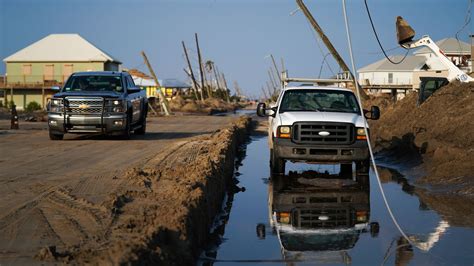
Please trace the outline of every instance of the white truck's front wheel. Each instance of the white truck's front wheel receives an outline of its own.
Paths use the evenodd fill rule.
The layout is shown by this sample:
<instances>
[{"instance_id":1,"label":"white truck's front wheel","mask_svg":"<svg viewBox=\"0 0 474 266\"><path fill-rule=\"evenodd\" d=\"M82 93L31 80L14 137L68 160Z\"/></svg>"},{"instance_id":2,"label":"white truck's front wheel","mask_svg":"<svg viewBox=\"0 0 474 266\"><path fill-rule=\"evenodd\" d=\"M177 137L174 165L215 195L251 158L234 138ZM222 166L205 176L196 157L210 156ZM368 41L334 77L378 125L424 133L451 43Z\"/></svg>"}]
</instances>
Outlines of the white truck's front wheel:
<instances>
[{"instance_id":1,"label":"white truck's front wheel","mask_svg":"<svg viewBox=\"0 0 474 266\"><path fill-rule=\"evenodd\" d=\"M270 151L270 167L273 175L274 174L283 174L285 173L285 169L286 161L283 159L277 156L275 152L274 152L272 148Z\"/></svg>"}]
</instances>

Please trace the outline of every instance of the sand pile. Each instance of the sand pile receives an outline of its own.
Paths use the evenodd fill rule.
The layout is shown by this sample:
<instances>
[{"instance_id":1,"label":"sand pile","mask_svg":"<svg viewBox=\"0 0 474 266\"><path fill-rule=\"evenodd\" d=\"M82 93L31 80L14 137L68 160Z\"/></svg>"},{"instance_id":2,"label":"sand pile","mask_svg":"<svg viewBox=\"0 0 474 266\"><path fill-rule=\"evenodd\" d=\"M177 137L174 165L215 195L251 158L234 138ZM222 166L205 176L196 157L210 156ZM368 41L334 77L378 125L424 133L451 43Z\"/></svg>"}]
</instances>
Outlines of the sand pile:
<instances>
[{"instance_id":1,"label":"sand pile","mask_svg":"<svg viewBox=\"0 0 474 266\"><path fill-rule=\"evenodd\" d=\"M474 84L462 84L458 82L453 82L439 90L417 108L416 104L418 93L412 93L397 103L384 105L380 120L376 121L370 121L372 135L377 151L398 150L397 156L409 155L408 153L416 152L422 155L425 170L427 175L418 182L436 185L454 184L459 185L452 189L456 192L470 195L474 194L474 141L474 100ZM367 104L376 104L369 101Z\"/></svg>"}]
</instances>

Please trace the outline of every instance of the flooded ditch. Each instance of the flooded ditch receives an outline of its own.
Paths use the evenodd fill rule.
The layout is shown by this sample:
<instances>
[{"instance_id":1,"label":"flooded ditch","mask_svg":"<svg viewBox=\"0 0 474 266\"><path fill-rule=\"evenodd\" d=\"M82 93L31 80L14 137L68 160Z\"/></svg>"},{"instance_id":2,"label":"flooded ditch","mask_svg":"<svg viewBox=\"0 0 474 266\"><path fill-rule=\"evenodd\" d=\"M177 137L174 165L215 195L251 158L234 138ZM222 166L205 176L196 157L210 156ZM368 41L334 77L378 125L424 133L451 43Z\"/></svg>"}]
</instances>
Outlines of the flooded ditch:
<instances>
[{"instance_id":1,"label":"flooded ditch","mask_svg":"<svg viewBox=\"0 0 474 266\"><path fill-rule=\"evenodd\" d=\"M223 205L223 210L211 233L211 241L200 257L197 265L231 265L235 264L296 265L304 264L355 265L471 265L474 261L474 230L470 227L451 224L419 198L414 188L403 175L389 168L380 168L382 182L393 211L403 229L424 251L412 246L401 235L392 221L383 203L373 172L370 172L370 184L356 181L356 173L340 175L339 166L329 165L288 164L285 176L271 178L268 165L269 155L266 137L252 136L247 146L244 158L237 167L235 189L229 192Z\"/></svg>"}]
</instances>

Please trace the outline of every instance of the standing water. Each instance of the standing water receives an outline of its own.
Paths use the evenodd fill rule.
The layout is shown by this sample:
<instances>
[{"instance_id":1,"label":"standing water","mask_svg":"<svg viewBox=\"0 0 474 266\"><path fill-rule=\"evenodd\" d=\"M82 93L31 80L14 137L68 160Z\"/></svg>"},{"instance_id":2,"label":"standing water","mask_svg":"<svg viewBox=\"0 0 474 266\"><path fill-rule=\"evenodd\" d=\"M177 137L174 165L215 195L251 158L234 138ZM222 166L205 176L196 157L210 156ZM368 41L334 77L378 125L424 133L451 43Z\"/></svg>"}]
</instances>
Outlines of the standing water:
<instances>
[{"instance_id":1,"label":"standing water","mask_svg":"<svg viewBox=\"0 0 474 266\"><path fill-rule=\"evenodd\" d=\"M249 265L261 264L268 265L448 265L474 265L474 230L470 228L457 227L444 220L434 211L429 209L413 192L413 187L408 184L405 178L393 170L383 169L383 186L393 211L405 233L423 250L410 245L396 228L385 207L373 173L370 173L370 184L355 181L361 179L354 176L340 173L339 166L327 165L292 164L288 162L286 176L271 177L268 164L269 158L267 138L253 136L246 149L246 156L237 170L236 176L240 190L229 192L222 215L211 233L213 241L202 254L197 265L241 265L245 262Z\"/></svg>"}]
</instances>

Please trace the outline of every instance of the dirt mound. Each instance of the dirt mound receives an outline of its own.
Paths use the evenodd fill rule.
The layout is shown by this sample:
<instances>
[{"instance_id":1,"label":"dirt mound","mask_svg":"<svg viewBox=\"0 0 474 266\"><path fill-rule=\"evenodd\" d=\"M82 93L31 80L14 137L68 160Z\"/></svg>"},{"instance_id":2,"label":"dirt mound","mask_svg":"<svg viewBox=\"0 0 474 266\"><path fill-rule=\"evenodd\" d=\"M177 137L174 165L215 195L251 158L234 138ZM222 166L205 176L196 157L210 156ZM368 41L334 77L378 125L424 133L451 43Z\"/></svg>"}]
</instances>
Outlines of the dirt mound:
<instances>
[{"instance_id":1,"label":"dirt mound","mask_svg":"<svg viewBox=\"0 0 474 266\"><path fill-rule=\"evenodd\" d=\"M152 157L142 166L132 168L117 177L127 188L112 195L101 205L109 210L111 217L109 227L99 240L90 241L60 252L45 250L36 258L46 260L66 261L59 258L66 258L76 264L85 264L100 265L104 264L177 265L190 265L194 264L200 250L206 241L215 216L220 210L226 187L231 183L236 151L239 144L243 142L249 123L249 118L241 118L239 121L208 136L198 137L180 144L168 153Z\"/></svg>"},{"instance_id":2,"label":"dirt mound","mask_svg":"<svg viewBox=\"0 0 474 266\"><path fill-rule=\"evenodd\" d=\"M232 103L228 103L222 99L210 98L204 100L204 102L193 100L195 99L185 99L180 96L176 96L169 103L170 108L174 112L197 113L201 113L212 114L222 112L227 112L234 111L238 106Z\"/></svg>"},{"instance_id":3,"label":"dirt mound","mask_svg":"<svg viewBox=\"0 0 474 266\"><path fill-rule=\"evenodd\" d=\"M422 155L427 175L419 182L437 185L446 184L462 184L464 188L456 191L460 193L472 194L474 183L472 179L474 171L473 157L474 153L474 124L472 120L474 116L474 84L462 84L458 82L453 82L439 90L418 107L416 103L418 94L413 92L397 103L385 106L379 121L370 121L373 140L377 151L399 149L399 157L406 153L417 152Z\"/></svg>"}]
</instances>

